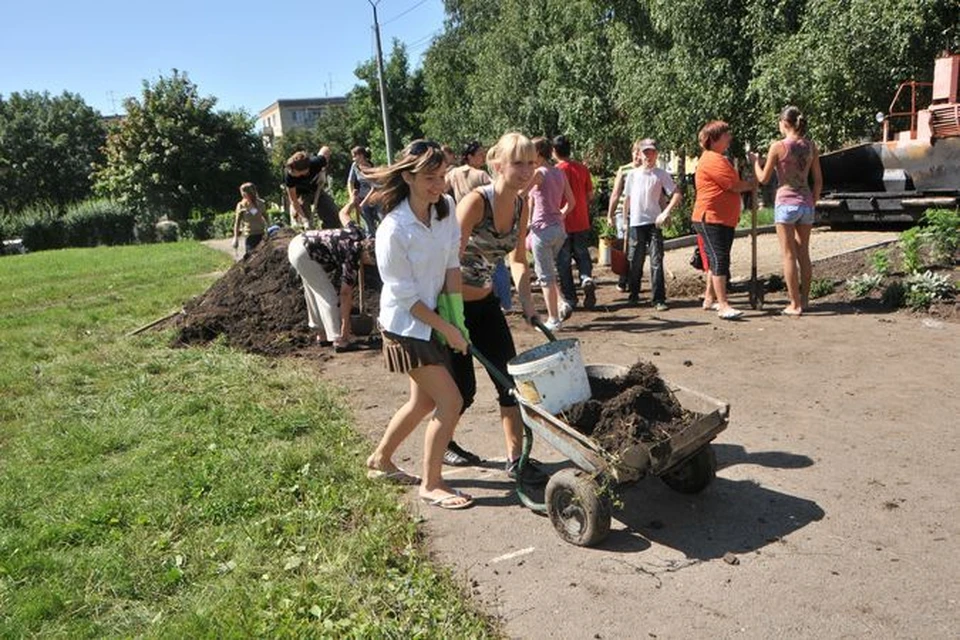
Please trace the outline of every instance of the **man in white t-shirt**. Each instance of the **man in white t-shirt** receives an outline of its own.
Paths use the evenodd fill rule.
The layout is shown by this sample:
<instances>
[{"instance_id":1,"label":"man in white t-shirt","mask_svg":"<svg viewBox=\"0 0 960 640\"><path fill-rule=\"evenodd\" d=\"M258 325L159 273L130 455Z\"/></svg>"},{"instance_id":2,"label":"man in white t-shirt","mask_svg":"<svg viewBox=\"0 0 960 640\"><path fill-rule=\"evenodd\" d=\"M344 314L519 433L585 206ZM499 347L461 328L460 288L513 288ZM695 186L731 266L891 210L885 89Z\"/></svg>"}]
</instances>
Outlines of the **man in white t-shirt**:
<instances>
[{"instance_id":1,"label":"man in white t-shirt","mask_svg":"<svg viewBox=\"0 0 960 640\"><path fill-rule=\"evenodd\" d=\"M641 166L629 172L625 179L624 211L629 212L629 239L627 283L630 303L635 304L639 302L640 285L646 256L650 256L652 304L657 311L667 311L665 282L663 266L663 240L662 227L668 223L671 212L680 204L682 197L669 173L656 166L658 154L655 141L649 138L640 141L639 145L643 158ZM671 197L665 208L661 209L660 200L662 193Z\"/></svg>"}]
</instances>

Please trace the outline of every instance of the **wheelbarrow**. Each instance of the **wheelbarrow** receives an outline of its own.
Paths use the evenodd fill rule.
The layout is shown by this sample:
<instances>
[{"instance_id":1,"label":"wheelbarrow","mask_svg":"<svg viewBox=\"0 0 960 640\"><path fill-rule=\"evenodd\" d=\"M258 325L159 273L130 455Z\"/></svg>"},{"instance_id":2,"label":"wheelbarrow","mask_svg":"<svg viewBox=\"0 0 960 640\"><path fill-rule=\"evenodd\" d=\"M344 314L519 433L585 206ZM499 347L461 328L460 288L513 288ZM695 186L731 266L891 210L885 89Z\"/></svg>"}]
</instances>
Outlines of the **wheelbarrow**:
<instances>
[{"instance_id":1,"label":"wheelbarrow","mask_svg":"<svg viewBox=\"0 0 960 640\"><path fill-rule=\"evenodd\" d=\"M694 494L706 488L716 476L716 458L710 442L728 426L729 404L687 388L664 380L683 408L697 416L682 430L656 442L634 442L618 452L606 450L596 440L579 432L563 420L561 415L553 415L524 396L513 383L471 346L471 352L491 374L511 390L518 403L524 426L524 435L519 470L527 463L535 434L573 463L574 468L565 468L552 475L546 486L545 503L538 503L528 497L518 474L517 492L522 504L534 511L546 513L562 539L577 546L593 546L604 540L610 529L612 514L610 495L615 486L637 481L649 474L659 477L668 487L681 493ZM596 364L586 365L587 379L609 379L625 375L629 369L621 365ZM540 330L552 341L554 336L537 321Z\"/></svg>"}]
</instances>

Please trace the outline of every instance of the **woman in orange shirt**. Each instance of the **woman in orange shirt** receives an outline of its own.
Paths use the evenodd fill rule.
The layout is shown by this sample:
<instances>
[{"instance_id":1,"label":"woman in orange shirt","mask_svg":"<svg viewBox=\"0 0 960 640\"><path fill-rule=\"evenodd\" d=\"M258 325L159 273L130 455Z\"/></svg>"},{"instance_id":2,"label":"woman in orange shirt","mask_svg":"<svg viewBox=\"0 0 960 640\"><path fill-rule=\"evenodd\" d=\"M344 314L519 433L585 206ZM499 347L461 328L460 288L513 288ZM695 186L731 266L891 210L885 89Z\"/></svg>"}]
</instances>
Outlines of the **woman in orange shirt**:
<instances>
[{"instance_id":1,"label":"woman in orange shirt","mask_svg":"<svg viewBox=\"0 0 960 640\"><path fill-rule=\"evenodd\" d=\"M695 176L696 198L692 219L707 255L707 287L703 305L705 309L716 309L720 318L730 320L741 317L742 312L731 307L727 298L727 282L730 276L730 252L741 210L740 193L756 189L756 179L741 180L730 161L723 155L729 147L733 137L729 125L722 121L713 121L706 124L699 133L699 142L704 151L698 162Z\"/></svg>"}]
</instances>

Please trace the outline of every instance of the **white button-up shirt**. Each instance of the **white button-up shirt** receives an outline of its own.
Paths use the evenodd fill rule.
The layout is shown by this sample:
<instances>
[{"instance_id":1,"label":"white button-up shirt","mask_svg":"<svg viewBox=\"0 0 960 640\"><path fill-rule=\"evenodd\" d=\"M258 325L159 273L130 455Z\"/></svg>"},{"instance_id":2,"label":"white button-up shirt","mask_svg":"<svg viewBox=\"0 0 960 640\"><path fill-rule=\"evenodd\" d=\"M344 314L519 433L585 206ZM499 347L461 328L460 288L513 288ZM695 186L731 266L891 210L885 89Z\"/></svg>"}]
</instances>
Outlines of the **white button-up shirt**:
<instances>
[{"instance_id":1,"label":"white button-up shirt","mask_svg":"<svg viewBox=\"0 0 960 640\"><path fill-rule=\"evenodd\" d=\"M452 198L444 194L450 214L441 221L437 218L435 205L430 207L431 223L429 227L418 220L407 199L386 215L377 230L375 246L378 268L383 284L380 299L379 323L387 331L398 335L427 340L431 337L431 327L414 317L410 310L418 300L432 310L436 309L438 295L444 286L447 269L459 269L460 229Z\"/></svg>"}]
</instances>

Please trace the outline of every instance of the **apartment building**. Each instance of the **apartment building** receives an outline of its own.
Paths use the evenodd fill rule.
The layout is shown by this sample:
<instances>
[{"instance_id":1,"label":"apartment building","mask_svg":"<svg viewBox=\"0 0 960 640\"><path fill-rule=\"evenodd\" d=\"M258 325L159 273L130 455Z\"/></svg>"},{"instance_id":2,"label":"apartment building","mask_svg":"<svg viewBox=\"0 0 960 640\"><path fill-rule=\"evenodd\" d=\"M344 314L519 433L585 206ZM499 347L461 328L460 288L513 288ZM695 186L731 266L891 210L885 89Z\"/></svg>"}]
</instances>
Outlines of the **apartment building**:
<instances>
[{"instance_id":1,"label":"apartment building","mask_svg":"<svg viewBox=\"0 0 960 640\"><path fill-rule=\"evenodd\" d=\"M329 97L325 98L279 99L264 109L260 111L258 116L261 134L266 142L281 137L286 133L296 129L312 128L320 115L330 108L345 106L347 102L346 97Z\"/></svg>"}]
</instances>

